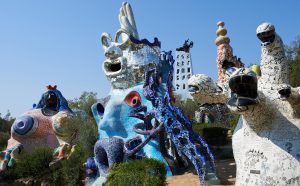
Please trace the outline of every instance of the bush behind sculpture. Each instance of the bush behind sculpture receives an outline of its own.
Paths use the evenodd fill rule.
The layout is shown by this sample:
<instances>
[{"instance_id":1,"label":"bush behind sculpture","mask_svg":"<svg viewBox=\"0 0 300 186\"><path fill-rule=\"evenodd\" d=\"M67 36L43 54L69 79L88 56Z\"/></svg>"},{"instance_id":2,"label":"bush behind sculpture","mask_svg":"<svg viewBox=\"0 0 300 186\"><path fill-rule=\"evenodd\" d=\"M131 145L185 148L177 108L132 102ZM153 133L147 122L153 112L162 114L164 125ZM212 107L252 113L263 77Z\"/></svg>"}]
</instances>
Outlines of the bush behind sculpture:
<instances>
[{"instance_id":1,"label":"bush behind sculpture","mask_svg":"<svg viewBox=\"0 0 300 186\"><path fill-rule=\"evenodd\" d=\"M13 166L15 167L9 169L0 175L0 181L1 179L8 180L12 180L24 177L39 176L40 176L46 173L48 169L49 165L53 158L52 155L52 149L48 148L39 148L29 154L28 152L21 153L20 155L17 155L18 160L16 166Z\"/></svg>"},{"instance_id":2,"label":"bush behind sculpture","mask_svg":"<svg viewBox=\"0 0 300 186\"><path fill-rule=\"evenodd\" d=\"M123 186L162 186L166 185L166 172L165 165L161 162L157 160L151 159L143 159L141 160L134 160L124 163L117 164L113 165L107 177L107 180L105 184L108 186L116 186L114 185Z\"/></svg>"}]
</instances>

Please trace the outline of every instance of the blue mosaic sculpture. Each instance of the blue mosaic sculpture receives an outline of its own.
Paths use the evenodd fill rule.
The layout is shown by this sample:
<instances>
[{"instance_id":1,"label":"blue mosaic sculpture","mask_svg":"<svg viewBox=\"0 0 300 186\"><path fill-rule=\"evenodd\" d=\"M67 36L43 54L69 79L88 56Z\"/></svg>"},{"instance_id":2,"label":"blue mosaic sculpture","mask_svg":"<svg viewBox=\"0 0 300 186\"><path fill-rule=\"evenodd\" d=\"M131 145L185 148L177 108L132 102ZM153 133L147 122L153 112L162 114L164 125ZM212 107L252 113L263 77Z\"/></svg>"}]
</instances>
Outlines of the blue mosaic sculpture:
<instances>
[{"instance_id":1,"label":"blue mosaic sculpture","mask_svg":"<svg viewBox=\"0 0 300 186\"><path fill-rule=\"evenodd\" d=\"M100 100L92 106L92 111L95 119L98 125L99 139L94 147L95 160L100 176L94 183L94 185L99 185L105 182L105 178L108 173L109 168L112 164L122 162L129 159L152 158L162 161L166 166L167 176L172 176L171 167L176 166L176 162L181 160L176 153L183 155L182 159L186 160L186 156L193 163L200 177L201 183L203 186L205 174L205 170L214 171L213 157L207 145L202 138L192 131L191 123L181 110L171 104L171 83L174 60L170 52L164 52L160 53L160 43L156 37L152 43L145 39L140 40L138 34L132 10L128 3L124 3L121 8L119 18L121 27L116 34L114 42L108 33L103 33L101 39L102 45L104 49L105 60L103 63L103 70L112 86L109 96Z\"/></svg>"},{"instance_id":2,"label":"blue mosaic sculpture","mask_svg":"<svg viewBox=\"0 0 300 186\"><path fill-rule=\"evenodd\" d=\"M142 105L149 110L151 110L153 106L151 101L147 100L143 93L143 81L130 88L124 89L112 89L109 96L101 100L92 106L93 114L98 125L99 139L94 148L95 154L95 158L101 176L106 176L109 167L114 163L121 162L133 156L137 158L145 157L157 159L165 163L167 171L167 175L171 176L172 174L171 170L160 149L160 140L157 136L152 138L147 139L147 137L142 134L136 134L134 127L135 125L141 122L139 118L129 116L138 106ZM164 58L165 54L162 55L163 60L159 61L159 65L162 70L167 70L171 67ZM159 86L160 92L165 91L164 85ZM145 140L149 143L138 144L141 140ZM134 145L136 144L140 145L137 147Z\"/></svg>"},{"instance_id":3,"label":"blue mosaic sculpture","mask_svg":"<svg viewBox=\"0 0 300 186\"><path fill-rule=\"evenodd\" d=\"M143 91L143 95L152 103L153 109L149 110L143 105L138 106L135 110L130 113L130 116L143 120L143 122L135 125L133 130L137 133L147 136L147 139L126 153L132 153L136 152L146 143L160 131L164 129L174 144L180 156L185 155L193 164L199 176L201 185L204 185L205 172L207 168L214 171L214 158L206 142L197 134L192 129L192 124L188 118L186 117L181 109L172 105L172 98L171 94L172 88L172 80L173 68L169 71L165 95L161 96L165 93L161 91L160 87L162 75L156 67L146 72L145 77L146 78ZM171 54L168 58L172 67L174 61ZM155 122L151 122L154 118ZM127 144L125 142L125 150ZM207 162L209 166L205 166Z\"/></svg>"}]
</instances>

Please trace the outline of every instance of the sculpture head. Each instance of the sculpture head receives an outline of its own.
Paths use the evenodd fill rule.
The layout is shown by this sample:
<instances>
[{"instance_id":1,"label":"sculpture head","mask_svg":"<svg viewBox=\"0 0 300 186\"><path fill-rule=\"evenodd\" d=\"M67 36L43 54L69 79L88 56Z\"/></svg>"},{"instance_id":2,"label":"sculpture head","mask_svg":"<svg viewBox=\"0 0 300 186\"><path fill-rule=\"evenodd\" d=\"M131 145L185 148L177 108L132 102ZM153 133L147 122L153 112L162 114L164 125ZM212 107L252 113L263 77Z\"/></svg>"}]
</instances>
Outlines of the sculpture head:
<instances>
[{"instance_id":1,"label":"sculpture head","mask_svg":"<svg viewBox=\"0 0 300 186\"><path fill-rule=\"evenodd\" d=\"M261 76L260 81L264 89L269 89L267 84L277 85L282 84L289 84L289 75L288 77L289 69L289 65L285 57L284 45L279 35L276 33L274 25L270 23L263 23L259 25L256 31L257 35L261 42L262 53L261 58Z\"/></svg>"},{"instance_id":2,"label":"sculpture head","mask_svg":"<svg viewBox=\"0 0 300 186\"><path fill-rule=\"evenodd\" d=\"M247 68L233 68L235 69L230 69L231 71L229 72L230 76L229 83L229 87L231 91L231 96L227 103L228 105L238 107L243 106L247 106L252 105L257 103L257 78L255 72Z\"/></svg>"},{"instance_id":3,"label":"sculpture head","mask_svg":"<svg viewBox=\"0 0 300 186\"><path fill-rule=\"evenodd\" d=\"M222 103L222 101L217 99L217 95L221 94L223 91L223 89L216 83L215 83L213 79L206 75L202 74L195 74L197 75L193 75L188 81L189 93L192 95L196 102L201 103L204 101L206 103Z\"/></svg>"},{"instance_id":4,"label":"sculpture head","mask_svg":"<svg viewBox=\"0 0 300 186\"><path fill-rule=\"evenodd\" d=\"M119 19L121 28L117 32L114 41L109 34L105 33L102 34L101 39L102 45L104 50L105 60L102 67L105 74L111 83L113 88L124 89L132 86L143 81L145 69L158 65L159 61L160 47L160 43L156 37L153 43L150 43L147 39L139 40L138 34L133 14L131 7L128 3L123 3L123 4L120 10Z\"/></svg>"},{"instance_id":5,"label":"sculpture head","mask_svg":"<svg viewBox=\"0 0 300 186\"><path fill-rule=\"evenodd\" d=\"M41 98L37 105L34 107L37 109L42 109L42 113L46 116L52 116L56 114L60 111L66 111L72 113L73 113L71 109L68 106L67 100L65 99L59 90L57 90L57 86L56 85L54 86L49 85L45 88L47 88L47 92L43 93Z\"/></svg>"},{"instance_id":6,"label":"sculpture head","mask_svg":"<svg viewBox=\"0 0 300 186\"><path fill-rule=\"evenodd\" d=\"M274 25L266 22L259 25L256 30L256 34L258 38L261 42L261 44L262 48L273 49L278 47L282 48L283 47L283 43L280 36L276 33Z\"/></svg>"},{"instance_id":7,"label":"sculpture head","mask_svg":"<svg viewBox=\"0 0 300 186\"><path fill-rule=\"evenodd\" d=\"M261 41L262 46L266 46L272 44L274 42L276 35L275 29L274 25L273 25L270 23L264 22L266 23L263 23L257 27L256 32L257 36Z\"/></svg>"}]
</instances>

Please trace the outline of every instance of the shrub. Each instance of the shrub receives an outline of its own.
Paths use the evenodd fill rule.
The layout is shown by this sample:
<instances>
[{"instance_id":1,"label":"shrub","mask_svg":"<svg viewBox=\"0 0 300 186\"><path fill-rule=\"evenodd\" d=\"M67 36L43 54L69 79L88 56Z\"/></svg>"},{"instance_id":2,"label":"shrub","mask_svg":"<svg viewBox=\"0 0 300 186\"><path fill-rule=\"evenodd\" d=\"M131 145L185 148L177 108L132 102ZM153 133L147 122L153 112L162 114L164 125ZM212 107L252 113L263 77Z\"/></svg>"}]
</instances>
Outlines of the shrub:
<instances>
[{"instance_id":1,"label":"shrub","mask_svg":"<svg viewBox=\"0 0 300 186\"><path fill-rule=\"evenodd\" d=\"M165 165L161 162L157 160L151 159L143 159L141 160L134 160L127 162L113 165L110 170L105 184L108 186L117 186L115 185L122 186L162 186L166 185L166 172Z\"/></svg>"},{"instance_id":2,"label":"shrub","mask_svg":"<svg viewBox=\"0 0 300 186\"><path fill-rule=\"evenodd\" d=\"M7 142L10 137L10 134L7 132L0 132L0 151L5 150L6 146L7 146Z\"/></svg>"},{"instance_id":3,"label":"shrub","mask_svg":"<svg viewBox=\"0 0 300 186\"><path fill-rule=\"evenodd\" d=\"M47 171L49 167L49 163L53 160L52 153L53 155L53 150L49 148L39 148L30 153L26 152L22 152L19 156L18 154L16 158L17 160L16 165L14 169L15 174L19 177L38 176L42 175Z\"/></svg>"},{"instance_id":4,"label":"shrub","mask_svg":"<svg viewBox=\"0 0 300 186\"><path fill-rule=\"evenodd\" d=\"M69 158L65 158L55 165L51 166L47 175L45 175L47 181L53 185L74 186L78 185L82 185L81 180L84 180L85 176L85 168L83 167L83 163L85 162L88 157L87 156L88 152L87 154L79 145L75 147L75 151L74 152Z\"/></svg>"},{"instance_id":5,"label":"shrub","mask_svg":"<svg viewBox=\"0 0 300 186\"><path fill-rule=\"evenodd\" d=\"M83 166L84 163L88 157L89 153L88 154L79 146L78 145L75 149L74 153L69 157L69 159L63 161L62 164L61 170L62 179L64 183L63 185L75 186L76 185L81 185L80 182L82 180L85 178L85 170Z\"/></svg>"},{"instance_id":6,"label":"shrub","mask_svg":"<svg viewBox=\"0 0 300 186\"><path fill-rule=\"evenodd\" d=\"M10 130L13 123L15 119L11 117L9 112L3 117L2 117L0 112L0 151L5 150L7 143L7 142L10 137Z\"/></svg>"}]
</instances>

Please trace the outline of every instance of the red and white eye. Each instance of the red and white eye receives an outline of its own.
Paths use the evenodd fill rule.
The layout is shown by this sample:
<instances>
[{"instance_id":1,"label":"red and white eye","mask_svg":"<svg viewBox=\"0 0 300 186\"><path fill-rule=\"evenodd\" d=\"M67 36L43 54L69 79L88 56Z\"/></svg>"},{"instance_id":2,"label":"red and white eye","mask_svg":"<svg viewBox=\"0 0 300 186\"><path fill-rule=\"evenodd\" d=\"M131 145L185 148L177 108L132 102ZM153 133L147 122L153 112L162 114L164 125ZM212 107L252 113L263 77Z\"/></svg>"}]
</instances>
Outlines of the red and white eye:
<instances>
[{"instance_id":1,"label":"red and white eye","mask_svg":"<svg viewBox=\"0 0 300 186\"><path fill-rule=\"evenodd\" d=\"M131 107L137 107L141 105L141 98L138 92L134 91L133 91L129 93L124 100L127 105Z\"/></svg>"}]
</instances>

